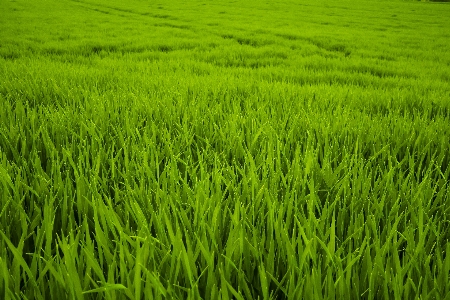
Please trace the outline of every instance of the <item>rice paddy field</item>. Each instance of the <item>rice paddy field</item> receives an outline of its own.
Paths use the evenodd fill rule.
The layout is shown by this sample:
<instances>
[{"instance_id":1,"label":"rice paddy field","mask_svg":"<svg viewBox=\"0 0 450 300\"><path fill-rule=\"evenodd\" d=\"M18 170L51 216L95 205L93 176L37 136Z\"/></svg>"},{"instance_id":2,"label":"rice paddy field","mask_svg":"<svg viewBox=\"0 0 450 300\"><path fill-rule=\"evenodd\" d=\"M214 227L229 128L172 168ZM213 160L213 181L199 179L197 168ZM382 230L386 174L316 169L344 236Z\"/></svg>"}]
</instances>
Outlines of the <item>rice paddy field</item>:
<instances>
[{"instance_id":1,"label":"rice paddy field","mask_svg":"<svg viewBox=\"0 0 450 300\"><path fill-rule=\"evenodd\" d=\"M249 1L207 0L2 0L0 10L0 299L450 299L450 4L412 1L286 0Z\"/></svg>"}]
</instances>

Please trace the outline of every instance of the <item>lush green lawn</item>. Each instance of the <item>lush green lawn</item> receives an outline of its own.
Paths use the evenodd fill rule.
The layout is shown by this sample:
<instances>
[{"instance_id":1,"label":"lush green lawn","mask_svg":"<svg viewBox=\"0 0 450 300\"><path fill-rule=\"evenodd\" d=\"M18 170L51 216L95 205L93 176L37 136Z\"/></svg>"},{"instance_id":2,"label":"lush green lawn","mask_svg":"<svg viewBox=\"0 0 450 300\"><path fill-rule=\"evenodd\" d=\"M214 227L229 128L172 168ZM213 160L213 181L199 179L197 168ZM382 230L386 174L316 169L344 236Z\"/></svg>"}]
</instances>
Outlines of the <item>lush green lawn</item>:
<instances>
[{"instance_id":1,"label":"lush green lawn","mask_svg":"<svg viewBox=\"0 0 450 300\"><path fill-rule=\"evenodd\" d=\"M0 5L0 299L436 299L450 299L450 4L405 1L257 1L29 0L3 0Z\"/></svg>"}]
</instances>

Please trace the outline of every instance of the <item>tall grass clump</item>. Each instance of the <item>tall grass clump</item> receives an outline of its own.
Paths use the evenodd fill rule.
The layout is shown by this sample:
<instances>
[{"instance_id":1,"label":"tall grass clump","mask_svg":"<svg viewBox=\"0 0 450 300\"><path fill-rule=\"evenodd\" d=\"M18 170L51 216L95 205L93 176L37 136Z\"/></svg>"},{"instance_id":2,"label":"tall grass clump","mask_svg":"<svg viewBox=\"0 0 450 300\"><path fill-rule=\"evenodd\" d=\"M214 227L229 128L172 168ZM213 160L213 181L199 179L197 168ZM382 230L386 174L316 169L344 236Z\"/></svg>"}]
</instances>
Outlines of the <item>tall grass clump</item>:
<instances>
[{"instance_id":1,"label":"tall grass clump","mask_svg":"<svg viewBox=\"0 0 450 300\"><path fill-rule=\"evenodd\" d=\"M445 27L449 25L448 11L426 3L390 1L382 6L369 2L298 3L294 2L254 3L151 2L90 0L82 2L7 2L0 25L0 84L0 298L9 299L447 299L450 295L450 198L450 125L449 46Z\"/></svg>"}]
</instances>

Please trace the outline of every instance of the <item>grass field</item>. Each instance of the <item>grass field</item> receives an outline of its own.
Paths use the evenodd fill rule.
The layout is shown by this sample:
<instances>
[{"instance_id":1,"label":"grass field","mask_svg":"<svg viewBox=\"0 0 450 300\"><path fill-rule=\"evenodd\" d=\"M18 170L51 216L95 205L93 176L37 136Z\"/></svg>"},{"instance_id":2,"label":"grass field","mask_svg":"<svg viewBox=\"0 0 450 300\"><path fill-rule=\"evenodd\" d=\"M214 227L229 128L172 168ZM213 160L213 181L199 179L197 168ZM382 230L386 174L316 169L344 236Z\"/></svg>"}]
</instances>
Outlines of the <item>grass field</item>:
<instances>
[{"instance_id":1,"label":"grass field","mask_svg":"<svg viewBox=\"0 0 450 300\"><path fill-rule=\"evenodd\" d=\"M410 1L287 0L261 1L28 0L3 0L0 5L0 299L450 299L450 4Z\"/></svg>"}]
</instances>

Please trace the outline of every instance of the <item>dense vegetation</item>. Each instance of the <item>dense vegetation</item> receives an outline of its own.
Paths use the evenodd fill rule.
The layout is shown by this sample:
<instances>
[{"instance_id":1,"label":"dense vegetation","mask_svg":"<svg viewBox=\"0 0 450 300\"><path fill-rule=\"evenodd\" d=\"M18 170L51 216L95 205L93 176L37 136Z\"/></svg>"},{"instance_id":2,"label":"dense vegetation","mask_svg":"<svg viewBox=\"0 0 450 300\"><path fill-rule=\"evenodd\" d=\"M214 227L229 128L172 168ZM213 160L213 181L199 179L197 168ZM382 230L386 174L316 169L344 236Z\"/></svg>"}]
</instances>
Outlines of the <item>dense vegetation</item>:
<instances>
[{"instance_id":1,"label":"dense vegetation","mask_svg":"<svg viewBox=\"0 0 450 300\"><path fill-rule=\"evenodd\" d=\"M224 1L62 0L2 1L0 15L0 299L450 299L450 30L450 6L445 4L391 1Z\"/></svg>"}]
</instances>

